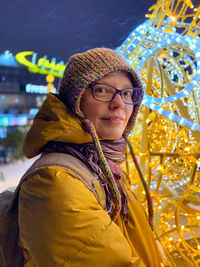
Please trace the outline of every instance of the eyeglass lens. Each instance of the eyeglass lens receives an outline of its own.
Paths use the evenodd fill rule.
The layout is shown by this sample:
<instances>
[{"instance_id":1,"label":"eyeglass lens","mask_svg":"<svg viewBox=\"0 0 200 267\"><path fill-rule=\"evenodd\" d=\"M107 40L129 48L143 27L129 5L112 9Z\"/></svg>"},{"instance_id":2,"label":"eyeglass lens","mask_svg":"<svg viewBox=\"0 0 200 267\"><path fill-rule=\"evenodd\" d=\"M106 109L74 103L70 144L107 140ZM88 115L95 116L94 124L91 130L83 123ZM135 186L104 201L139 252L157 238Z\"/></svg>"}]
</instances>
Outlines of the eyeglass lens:
<instances>
[{"instance_id":1,"label":"eyeglass lens","mask_svg":"<svg viewBox=\"0 0 200 267\"><path fill-rule=\"evenodd\" d=\"M98 83L93 85L93 94L95 99L101 101L105 102L109 102L113 97L116 93L116 89L108 85L100 84L98 84ZM121 94L123 101L128 104L132 104L138 102L138 101L140 98L142 91L142 89L140 88L129 88L127 89L122 89L120 94Z\"/></svg>"}]
</instances>

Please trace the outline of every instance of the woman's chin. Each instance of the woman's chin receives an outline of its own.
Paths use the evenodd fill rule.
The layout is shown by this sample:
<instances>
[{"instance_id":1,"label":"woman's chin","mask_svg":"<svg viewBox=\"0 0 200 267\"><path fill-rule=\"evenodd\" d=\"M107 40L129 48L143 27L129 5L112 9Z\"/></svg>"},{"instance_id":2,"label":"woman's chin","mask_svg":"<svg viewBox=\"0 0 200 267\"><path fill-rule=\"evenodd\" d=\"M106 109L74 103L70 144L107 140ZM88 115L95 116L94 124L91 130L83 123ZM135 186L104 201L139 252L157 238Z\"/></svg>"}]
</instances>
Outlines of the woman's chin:
<instances>
[{"instance_id":1,"label":"woman's chin","mask_svg":"<svg viewBox=\"0 0 200 267\"><path fill-rule=\"evenodd\" d=\"M98 136L100 139L113 140L118 139L122 137L122 133L121 132L119 133L116 132L112 133L111 132L107 133L103 132L105 133L99 133Z\"/></svg>"}]
</instances>

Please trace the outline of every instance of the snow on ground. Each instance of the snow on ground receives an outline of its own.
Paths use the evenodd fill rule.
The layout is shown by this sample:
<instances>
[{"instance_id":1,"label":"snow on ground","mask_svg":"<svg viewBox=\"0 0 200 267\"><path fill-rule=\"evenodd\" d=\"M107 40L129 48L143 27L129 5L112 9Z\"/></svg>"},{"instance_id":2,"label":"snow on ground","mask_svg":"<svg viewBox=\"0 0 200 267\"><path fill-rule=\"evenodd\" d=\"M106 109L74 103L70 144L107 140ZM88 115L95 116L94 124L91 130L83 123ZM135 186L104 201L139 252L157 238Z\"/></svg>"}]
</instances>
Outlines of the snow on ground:
<instances>
[{"instance_id":1,"label":"snow on ground","mask_svg":"<svg viewBox=\"0 0 200 267\"><path fill-rule=\"evenodd\" d=\"M0 192L1 192L7 188L10 187L17 186L18 182L25 172L31 165L36 159L36 157L32 158L34 159L27 159L16 161L12 163L8 164L1 164L0 167Z\"/></svg>"}]
</instances>

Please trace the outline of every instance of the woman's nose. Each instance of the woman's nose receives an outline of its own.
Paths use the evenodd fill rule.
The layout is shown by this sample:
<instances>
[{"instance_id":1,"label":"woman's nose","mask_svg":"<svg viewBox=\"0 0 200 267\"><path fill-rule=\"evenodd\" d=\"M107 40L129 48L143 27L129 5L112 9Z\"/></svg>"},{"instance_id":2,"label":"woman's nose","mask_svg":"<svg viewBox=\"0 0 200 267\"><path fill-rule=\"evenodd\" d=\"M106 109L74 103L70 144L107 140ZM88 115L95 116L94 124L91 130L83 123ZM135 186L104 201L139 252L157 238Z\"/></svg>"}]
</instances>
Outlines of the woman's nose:
<instances>
[{"instance_id":1,"label":"woman's nose","mask_svg":"<svg viewBox=\"0 0 200 267\"><path fill-rule=\"evenodd\" d=\"M124 107L124 103L120 94L118 92L114 97L109 103L111 108L123 108Z\"/></svg>"}]
</instances>

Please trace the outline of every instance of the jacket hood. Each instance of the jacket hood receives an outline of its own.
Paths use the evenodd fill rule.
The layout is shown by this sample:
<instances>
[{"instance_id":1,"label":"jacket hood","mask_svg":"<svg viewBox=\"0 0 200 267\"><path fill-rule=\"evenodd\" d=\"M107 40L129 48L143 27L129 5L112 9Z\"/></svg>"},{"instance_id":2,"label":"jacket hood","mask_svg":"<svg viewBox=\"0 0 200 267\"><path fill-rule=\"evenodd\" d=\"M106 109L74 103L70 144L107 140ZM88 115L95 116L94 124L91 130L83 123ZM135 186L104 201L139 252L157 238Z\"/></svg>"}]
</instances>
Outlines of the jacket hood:
<instances>
[{"instance_id":1,"label":"jacket hood","mask_svg":"<svg viewBox=\"0 0 200 267\"><path fill-rule=\"evenodd\" d=\"M62 102L53 94L49 94L43 104L39 111L36 115L34 119L33 124L30 129L26 137L24 147L24 154L29 158L33 157L40 153L43 147L50 141L57 141L69 143L74 143L79 144L83 143L92 142L92 139L89 133L85 132L79 118L72 114Z\"/></svg>"}]
</instances>

